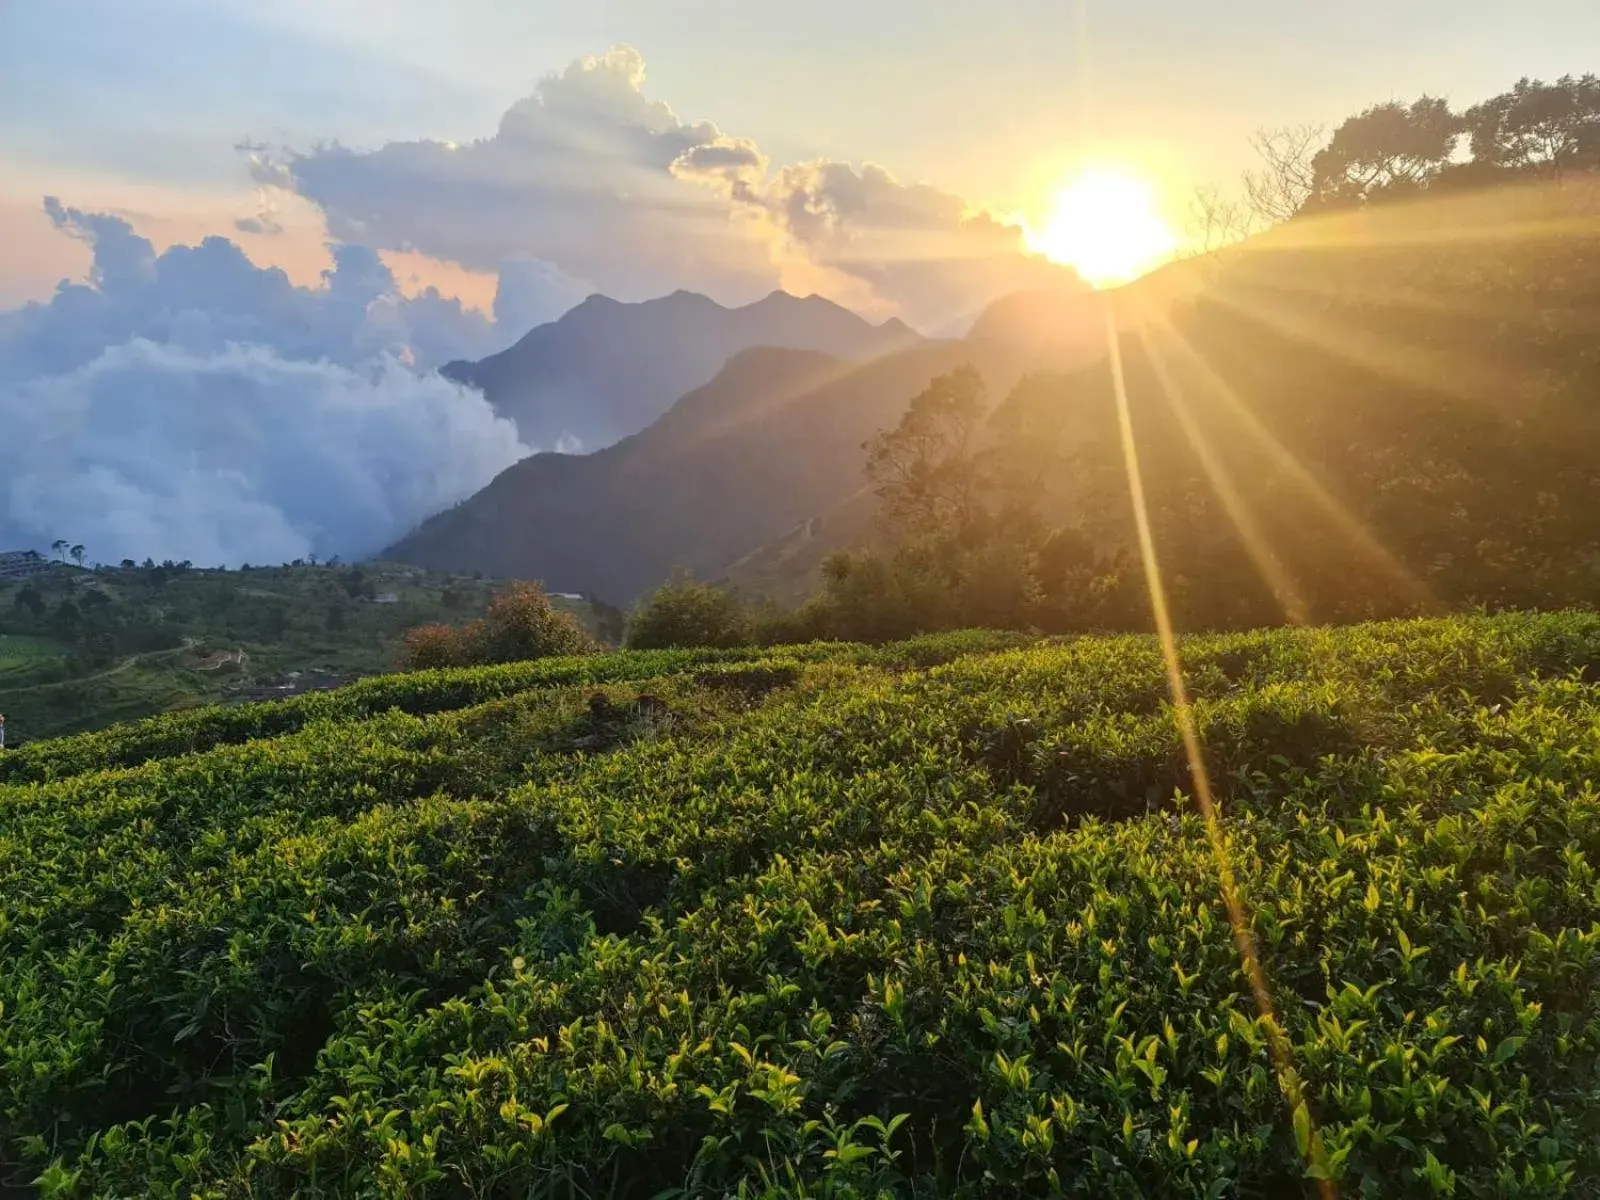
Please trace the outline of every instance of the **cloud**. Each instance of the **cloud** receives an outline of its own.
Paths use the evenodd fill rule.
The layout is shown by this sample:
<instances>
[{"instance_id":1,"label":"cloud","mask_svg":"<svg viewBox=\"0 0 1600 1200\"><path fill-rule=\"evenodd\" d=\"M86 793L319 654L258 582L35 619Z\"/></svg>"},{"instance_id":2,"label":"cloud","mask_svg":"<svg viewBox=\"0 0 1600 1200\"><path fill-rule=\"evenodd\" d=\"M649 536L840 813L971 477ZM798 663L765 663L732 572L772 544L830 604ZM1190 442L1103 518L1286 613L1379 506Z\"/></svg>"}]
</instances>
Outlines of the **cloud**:
<instances>
[{"instance_id":1,"label":"cloud","mask_svg":"<svg viewBox=\"0 0 1600 1200\"><path fill-rule=\"evenodd\" d=\"M323 209L331 236L387 249L416 251L485 271L509 260L534 260L617 299L638 300L686 287L729 303L745 302L797 279L859 308L900 313L925 328L938 328L1007 292L1074 285L1073 273L1028 253L1020 232L937 187L899 182L883 167L827 160L773 168L755 141L726 134L709 121L688 122L645 94L645 61L636 49L618 46L603 55L580 58L509 107L493 135L462 145L438 141L393 142L366 152L333 143L303 152L272 153L259 144L244 144L253 178L264 188L288 188Z\"/></svg>"},{"instance_id":2,"label":"cloud","mask_svg":"<svg viewBox=\"0 0 1600 1200\"><path fill-rule=\"evenodd\" d=\"M778 273L760 237L733 220L727 203L709 189L688 185L673 174L673 165L691 151L723 144L722 134L709 122L687 123L643 92L646 65L636 50L622 47L574 62L507 109L494 135L467 144L427 141L394 142L367 152L335 144L273 156L258 145L247 145L253 178L264 186L288 187L322 208L332 237L388 249L415 251L481 270L495 270L507 259L540 260L616 298L636 301L688 286L728 299L754 299L775 287Z\"/></svg>"},{"instance_id":3,"label":"cloud","mask_svg":"<svg viewBox=\"0 0 1600 1200\"><path fill-rule=\"evenodd\" d=\"M44 208L61 231L91 245L93 257L88 284L62 283L51 301L0 314L0 381L73 370L96 357L103 349L136 338L180 346L198 354L219 352L230 343L270 346L289 359L356 363L385 352L413 358L423 369L453 358L489 353L511 340L483 315L431 289L409 298L402 296L393 275L373 249L348 243L330 246L335 264L317 289L296 287L280 269L256 267L236 244L222 237L208 237L197 246L175 245L160 254L122 218L70 209L51 197Z\"/></svg>"},{"instance_id":4,"label":"cloud","mask_svg":"<svg viewBox=\"0 0 1600 1200\"><path fill-rule=\"evenodd\" d=\"M788 239L791 246L820 265L865 282L874 293L926 328L939 329L1009 292L1080 287L1076 274L1026 251L1022 231L970 206L959 196L925 184L902 184L882 166L825 160L785 167L756 195L734 193L735 201L759 206Z\"/></svg>"},{"instance_id":5,"label":"cloud","mask_svg":"<svg viewBox=\"0 0 1600 1200\"><path fill-rule=\"evenodd\" d=\"M52 198L44 206L58 230L89 245L94 255L87 284L62 283L51 301L0 314L0 545L45 545L59 536L83 543L97 560L186 558L203 564L282 561L312 553L356 557L380 550L428 515L468 496L529 451L482 397L426 370L449 359L486 353L512 340L486 317L431 289L405 297L379 254L364 245L335 244L320 288L295 287L280 270L257 268L232 241L217 236L157 253L122 217L72 209Z\"/></svg>"},{"instance_id":6,"label":"cloud","mask_svg":"<svg viewBox=\"0 0 1600 1200\"><path fill-rule=\"evenodd\" d=\"M504 329L525 331L556 319L597 290L592 284L570 277L552 263L536 259L515 258L502 261L499 266L497 287L493 303L493 314L496 325Z\"/></svg>"},{"instance_id":7,"label":"cloud","mask_svg":"<svg viewBox=\"0 0 1600 1200\"><path fill-rule=\"evenodd\" d=\"M358 556L378 551L427 516L466 497L524 454L512 425L438 375L419 375L387 355L357 369L324 362L290 362L269 348L234 346L206 356L136 338L111 348L72 372L0 387L0 480L0 527L13 543L41 545L61 536L85 544L95 560L186 558L205 565L288 561L308 554Z\"/></svg>"}]
</instances>

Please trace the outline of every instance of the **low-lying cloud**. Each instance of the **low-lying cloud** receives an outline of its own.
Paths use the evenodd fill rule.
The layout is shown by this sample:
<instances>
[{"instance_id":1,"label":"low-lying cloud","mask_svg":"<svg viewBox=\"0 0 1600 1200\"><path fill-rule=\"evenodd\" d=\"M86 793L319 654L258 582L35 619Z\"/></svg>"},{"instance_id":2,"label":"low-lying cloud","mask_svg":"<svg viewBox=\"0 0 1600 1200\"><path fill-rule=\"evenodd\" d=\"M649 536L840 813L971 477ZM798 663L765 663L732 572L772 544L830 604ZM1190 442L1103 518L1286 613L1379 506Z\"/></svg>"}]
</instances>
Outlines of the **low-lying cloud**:
<instances>
[{"instance_id":1,"label":"low-lying cloud","mask_svg":"<svg viewBox=\"0 0 1600 1200\"><path fill-rule=\"evenodd\" d=\"M87 284L63 284L51 301L0 314L0 546L44 546L58 538L83 543L96 561L173 557L206 565L288 561L308 554L360 556L378 552L428 515L468 496L527 452L511 423L497 417L483 398L426 370L450 358L485 353L510 341L487 317L431 290L406 298L376 252L354 244L333 246L334 265L319 288L295 288L281 271L257 268L233 243L220 237L158 253L120 217L76 211L48 199L46 208L61 231L90 243L95 257Z\"/></svg>"}]
</instances>

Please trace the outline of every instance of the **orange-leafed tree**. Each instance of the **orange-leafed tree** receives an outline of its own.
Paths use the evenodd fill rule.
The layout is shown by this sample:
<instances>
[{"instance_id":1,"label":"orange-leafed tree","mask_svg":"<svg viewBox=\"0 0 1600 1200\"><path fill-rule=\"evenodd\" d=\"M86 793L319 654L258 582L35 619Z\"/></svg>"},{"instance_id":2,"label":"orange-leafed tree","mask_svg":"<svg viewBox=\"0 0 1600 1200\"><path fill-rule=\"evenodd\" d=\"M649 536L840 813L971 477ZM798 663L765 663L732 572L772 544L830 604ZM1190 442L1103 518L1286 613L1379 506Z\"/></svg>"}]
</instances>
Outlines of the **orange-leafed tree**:
<instances>
[{"instance_id":1,"label":"orange-leafed tree","mask_svg":"<svg viewBox=\"0 0 1600 1200\"><path fill-rule=\"evenodd\" d=\"M402 664L407 669L416 670L464 665L465 657L462 633L447 625L435 623L412 628L404 634Z\"/></svg>"}]
</instances>

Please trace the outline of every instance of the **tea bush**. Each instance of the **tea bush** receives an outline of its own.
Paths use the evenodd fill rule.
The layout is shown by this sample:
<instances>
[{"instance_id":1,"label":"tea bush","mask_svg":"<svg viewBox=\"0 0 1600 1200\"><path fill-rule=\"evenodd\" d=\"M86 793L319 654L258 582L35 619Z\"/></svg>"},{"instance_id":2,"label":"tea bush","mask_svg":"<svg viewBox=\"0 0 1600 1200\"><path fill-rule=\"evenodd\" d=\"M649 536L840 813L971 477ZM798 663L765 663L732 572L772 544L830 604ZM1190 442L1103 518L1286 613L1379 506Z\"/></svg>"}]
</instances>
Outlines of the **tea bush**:
<instances>
[{"instance_id":1,"label":"tea bush","mask_svg":"<svg viewBox=\"0 0 1600 1200\"><path fill-rule=\"evenodd\" d=\"M1217 856L1194 804L1158 649L1151 639L954 635L877 648L818 645L764 651L646 652L394 677L284 704L187 714L29 748L8 761L0 793L0 1180L50 1196L1272 1196L1312 1194L1323 1180L1349 1195L1562 1196L1600 1169L1600 616L1577 613L1429 620L1193 638L1182 645L1197 726L1222 809L1225 847L1277 1015L1259 1012L1220 893Z\"/></svg>"}]
</instances>

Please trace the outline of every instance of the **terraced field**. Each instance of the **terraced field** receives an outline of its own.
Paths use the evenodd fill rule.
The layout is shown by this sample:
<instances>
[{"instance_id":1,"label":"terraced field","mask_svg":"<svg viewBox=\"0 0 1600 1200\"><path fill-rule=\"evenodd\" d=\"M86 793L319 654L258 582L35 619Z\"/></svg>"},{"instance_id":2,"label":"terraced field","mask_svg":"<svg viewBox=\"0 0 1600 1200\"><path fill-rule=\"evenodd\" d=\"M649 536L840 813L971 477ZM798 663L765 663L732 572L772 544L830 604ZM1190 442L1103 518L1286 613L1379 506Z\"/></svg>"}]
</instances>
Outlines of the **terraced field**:
<instances>
[{"instance_id":1,"label":"terraced field","mask_svg":"<svg viewBox=\"0 0 1600 1200\"><path fill-rule=\"evenodd\" d=\"M275 704L200 710L28 747L0 758L0 1172L19 1193L72 1196L1006 1196L1563 1195L1600 1173L1600 615L1516 615L1195 638L1182 651L1247 928L1231 928L1153 640L960 635L886 647L810 646L767 651L634 653L392 677ZM1240 955L1253 945L1276 1015L1264 1014Z\"/></svg>"}]
</instances>

